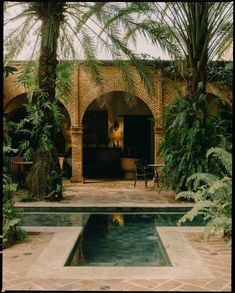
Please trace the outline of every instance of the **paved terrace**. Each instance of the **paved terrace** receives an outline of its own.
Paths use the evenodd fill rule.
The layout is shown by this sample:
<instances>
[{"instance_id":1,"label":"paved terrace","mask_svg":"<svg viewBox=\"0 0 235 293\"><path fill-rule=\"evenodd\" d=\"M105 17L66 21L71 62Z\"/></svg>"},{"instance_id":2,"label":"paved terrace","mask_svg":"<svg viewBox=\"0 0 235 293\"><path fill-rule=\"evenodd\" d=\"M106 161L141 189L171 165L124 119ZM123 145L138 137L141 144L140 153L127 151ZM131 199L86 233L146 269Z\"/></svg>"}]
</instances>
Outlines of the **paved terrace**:
<instances>
[{"instance_id":1,"label":"paved terrace","mask_svg":"<svg viewBox=\"0 0 235 293\"><path fill-rule=\"evenodd\" d=\"M136 187L133 186L133 181L117 180L86 180L85 183L72 183L68 180L64 180L64 199L59 202L47 202L43 201L39 202L23 202L15 204L18 206L63 206L86 207L163 207L192 206L194 203L173 200L173 192L168 190L160 190L160 188L154 188L153 182L149 180L147 189L146 189L142 180L137 181Z\"/></svg>"},{"instance_id":2,"label":"paved terrace","mask_svg":"<svg viewBox=\"0 0 235 293\"><path fill-rule=\"evenodd\" d=\"M192 227L179 228L177 227L162 227L158 228L162 240L170 257L173 267L77 267L64 267L63 265L68 253L72 248L75 238L76 233L79 233L79 228L69 227L65 228L55 227L47 227L35 228L39 231L34 231L32 226L28 239L4 250L3 257L3 291L13 290L17 291L22 290L91 291L173 291L198 292L215 291L222 292L226 291L231 292L231 250L226 244L219 234L204 242L202 234L202 228Z\"/></svg>"},{"instance_id":3,"label":"paved terrace","mask_svg":"<svg viewBox=\"0 0 235 293\"><path fill-rule=\"evenodd\" d=\"M194 291L200 292L211 291L231 291L231 250L219 234L212 237L207 241L203 241L203 227L157 227L158 232L174 267L64 267L65 262L80 232L83 227L26 227L29 233L28 239L5 249L3 253L3 290L18 290L95 291ZM141 207L192 206L192 204L173 200L171 191L162 191L158 193L159 189L154 190L152 182L148 182L148 189L144 188L144 182L139 181L134 189L132 181L95 181L90 180L83 184L72 184L68 181L64 182L65 189L64 194L64 200L60 202L29 202L16 204L23 206L46 206L109 207Z\"/></svg>"}]
</instances>

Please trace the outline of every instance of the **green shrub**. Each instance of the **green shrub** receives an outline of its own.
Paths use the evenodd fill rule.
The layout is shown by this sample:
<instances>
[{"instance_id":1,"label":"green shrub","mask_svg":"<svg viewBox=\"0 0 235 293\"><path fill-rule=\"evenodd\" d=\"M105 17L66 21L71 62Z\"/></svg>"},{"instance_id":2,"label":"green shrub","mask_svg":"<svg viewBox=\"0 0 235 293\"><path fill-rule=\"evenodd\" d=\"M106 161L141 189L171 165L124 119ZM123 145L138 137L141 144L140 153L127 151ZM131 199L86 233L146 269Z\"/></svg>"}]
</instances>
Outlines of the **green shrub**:
<instances>
[{"instance_id":1,"label":"green shrub","mask_svg":"<svg viewBox=\"0 0 235 293\"><path fill-rule=\"evenodd\" d=\"M17 190L17 184L13 183L12 179L7 175L3 173L3 246L7 246L18 240L21 240L26 238L27 234L26 232L19 228L21 221L20 211L15 207L14 206L12 200L12 196L13 192Z\"/></svg>"},{"instance_id":2,"label":"green shrub","mask_svg":"<svg viewBox=\"0 0 235 293\"><path fill-rule=\"evenodd\" d=\"M187 185L193 183L193 191L185 191L177 194L175 199L184 198L194 199L195 203L194 207L180 219L179 224L183 223L187 220L191 221L198 215L202 215L204 219L207 223L205 227L205 238L206 238L217 231L223 229L225 235L227 235L230 242L232 231L232 221L231 217L232 213L232 154L223 149L218 147L216 148L212 148L207 151L208 165L215 161L217 162L220 169L219 176L211 173L196 173L189 177L187 181Z\"/></svg>"},{"instance_id":3,"label":"green shrub","mask_svg":"<svg viewBox=\"0 0 235 293\"><path fill-rule=\"evenodd\" d=\"M22 240L26 238L27 236L27 232L19 228L19 226L21 222L21 217L19 213L20 212L17 208L13 206L12 202L9 200L10 201L6 201L3 205L3 212L4 210L3 217L3 243L4 247L8 246L18 240Z\"/></svg>"},{"instance_id":4,"label":"green shrub","mask_svg":"<svg viewBox=\"0 0 235 293\"><path fill-rule=\"evenodd\" d=\"M18 196L18 201L21 202L27 202L36 201L37 199L30 194L28 193L26 194L22 194Z\"/></svg>"},{"instance_id":5,"label":"green shrub","mask_svg":"<svg viewBox=\"0 0 235 293\"><path fill-rule=\"evenodd\" d=\"M160 147L159 152L164 157L165 165L163 169L163 174L166 178L166 186L171 189L177 192L186 190L186 181L188 177L197 172L207 172L207 162L205 156L206 151L211 147L220 146L228 149L231 148L231 131L232 117L228 111L226 112L221 100L217 97L217 102L220 106L220 109L213 112L211 105L212 100L207 102L206 96L202 95L193 101L183 97L181 97L175 100L167 112L165 112L165 133L164 140ZM212 101L214 102L216 98Z\"/></svg>"},{"instance_id":6,"label":"green shrub","mask_svg":"<svg viewBox=\"0 0 235 293\"><path fill-rule=\"evenodd\" d=\"M19 228L21 221L20 211L14 206L12 198L14 193L17 189L17 184L13 182L12 178L10 177L8 173L9 157L9 153L11 149L11 138L10 134L11 126L5 119L4 121L4 126L5 132L3 144L3 246L5 247L12 244L15 241L24 239L28 236L26 232Z\"/></svg>"}]
</instances>

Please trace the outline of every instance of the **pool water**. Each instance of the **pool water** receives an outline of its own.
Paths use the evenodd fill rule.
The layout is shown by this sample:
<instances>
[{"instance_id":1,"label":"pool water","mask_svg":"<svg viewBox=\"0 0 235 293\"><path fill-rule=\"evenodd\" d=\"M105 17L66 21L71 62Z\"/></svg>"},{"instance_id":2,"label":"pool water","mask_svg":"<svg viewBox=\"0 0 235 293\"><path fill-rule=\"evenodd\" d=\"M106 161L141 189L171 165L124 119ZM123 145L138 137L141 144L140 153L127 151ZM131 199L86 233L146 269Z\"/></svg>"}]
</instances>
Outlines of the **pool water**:
<instances>
[{"instance_id":1,"label":"pool water","mask_svg":"<svg viewBox=\"0 0 235 293\"><path fill-rule=\"evenodd\" d=\"M91 215L85 227L82 235L75 245L67 262L66 265L73 266L171 266L171 263L163 246L156 229L155 219L153 215L125 214L115 214L113 215Z\"/></svg>"},{"instance_id":2,"label":"pool water","mask_svg":"<svg viewBox=\"0 0 235 293\"><path fill-rule=\"evenodd\" d=\"M22 226L56 226L60 227L73 226L83 226L89 216L89 214L74 213L54 212L27 212L22 214Z\"/></svg>"},{"instance_id":3,"label":"pool water","mask_svg":"<svg viewBox=\"0 0 235 293\"><path fill-rule=\"evenodd\" d=\"M21 210L22 218L21 226L67 226L82 227L82 231L67 260L64 266L148 266L171 266L170 260L158 234L157 227L162 226L177 226L178 221L185 214L186 210L180 208L174 209L164 208L153 210L145 211L141 209L137 210L124 211L124 207L116 211L113 207L106 211L105 209L87 210L83 212L74 208L40 208L25 208ZM204 226L205 222L201 218L197 217L192 221L187 221L183 226ZM115 210L112 213L111 209Z\"/></svg>"},{"instance_id":4,"label":"pool water","mask_svg":"<svg viewBox=\"0 0 235 293\"><path fill-rule=\"evenodd\" d=\"M72 211L55 210L55 211L48 210L44 210L40 211L39 209L30 210L26 209L22 212L22 226L84 226L90 214L86 212ZM155 224L158 226L177 226L178 221L182 218L185 213L184 211L172 211L168 212L168 211L147 212L143 211L125 213L127 212L118 211L110 213L110 212L103 211L104 212L97 212L94 214L107 214L107 215L120 213L121 214L136 214L143 215L141 214L152 215L154 218ZM188 221L182 225L184 226L200 226L205 224L200 217L196 217L193 221Z\"/></svg>"}]
</instances>

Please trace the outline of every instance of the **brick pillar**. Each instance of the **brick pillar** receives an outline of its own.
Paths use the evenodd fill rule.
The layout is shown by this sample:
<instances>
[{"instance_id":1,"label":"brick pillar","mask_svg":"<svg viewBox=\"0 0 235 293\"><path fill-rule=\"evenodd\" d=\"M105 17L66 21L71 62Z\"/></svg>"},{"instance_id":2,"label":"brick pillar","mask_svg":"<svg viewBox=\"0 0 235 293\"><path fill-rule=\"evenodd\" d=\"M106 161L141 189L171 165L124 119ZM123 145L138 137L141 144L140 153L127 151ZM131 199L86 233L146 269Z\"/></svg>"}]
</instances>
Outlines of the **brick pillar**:
<instances>
[{"instance_id":1,"label":"brick pillar","mask_svg":"<svg viewBox=\"0 0 235 293\"><path fill-rule=\"evenodd\" d=\"M158 70L158 73L155 82L157 86L156 85L157 92L156 90L157 103L155 111L155 116L154 139L154 162L155 164L160 163L164 163L164 160L158 153L160 145L163 139L164 132L163 123L163 116L162 118L163 112L163 94L162 79L162 75L160 70Z\"/></svg>"},{"instance_id":2,"label":"brick pillar","mask_svg":"<svg viewBox=\"0 0 235 293\"><path fill-rule=\"evenodd\" d=\"M83 182L83 173L82 166L83 168L82 157L82 138L83 134L82 127L72 127L71 133L72 141L72 173L71 182Z\"/></svg>"},{"instance_id":3,"label":"brick pillar","mask_svg":"<svg viewBox=\"0 0 235 293\"><path fill-rule=\"evenodd\" d=\"M155 127L154 132L154 151L155 149L154 158L154 162L155 164L160 163L164 163L164 158L159 155L158 154L159 147L163 139L164 131L162 127Z\"/></svg>"}]
</instances>

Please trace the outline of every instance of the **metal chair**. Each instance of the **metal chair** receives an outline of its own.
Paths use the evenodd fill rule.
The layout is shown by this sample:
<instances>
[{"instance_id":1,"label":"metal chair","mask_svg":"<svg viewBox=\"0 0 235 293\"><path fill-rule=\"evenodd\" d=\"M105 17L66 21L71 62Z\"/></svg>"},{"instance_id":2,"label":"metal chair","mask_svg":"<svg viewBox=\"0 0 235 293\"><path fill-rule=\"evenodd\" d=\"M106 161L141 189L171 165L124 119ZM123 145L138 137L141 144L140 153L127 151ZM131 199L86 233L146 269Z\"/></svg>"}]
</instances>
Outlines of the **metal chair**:
<instances>
[{"instance_id":1,"label":"metal chair","mask_svg":"<svg viewBox=\"0 0 235 293\"><path fill-rule=\"evenodd\" d=\"M135 178L134 186L135 188L136 184L138 178L143 178L145 182L145 188L147 188L147 184L148 180L150 177L153 178L154 174L152 170L147 166L147 162L142 160L139 160L135 162Z\"/></svg>"}]
</instances>

